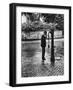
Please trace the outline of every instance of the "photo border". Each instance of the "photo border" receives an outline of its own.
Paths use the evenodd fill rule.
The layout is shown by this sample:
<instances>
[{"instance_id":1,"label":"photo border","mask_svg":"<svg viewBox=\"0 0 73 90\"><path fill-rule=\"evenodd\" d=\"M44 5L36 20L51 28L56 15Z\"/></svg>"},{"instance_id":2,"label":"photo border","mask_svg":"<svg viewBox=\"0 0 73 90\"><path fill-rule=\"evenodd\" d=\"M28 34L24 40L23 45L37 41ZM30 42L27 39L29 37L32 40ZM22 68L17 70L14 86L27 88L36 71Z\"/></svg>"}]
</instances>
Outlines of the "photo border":
<instances>
[{"instance_id":1,"label":"photo border","mask_svg":"<svg viewBox=\"0 0 73 90\"><path fill-rule=\"evenodd\" d=\"M10 63L9 64L10 68L9 72L10 76L9 74L10 77L9 78L10 86L14 86L12 87L19 86L27 86L42 85L46 85L50 84L48 85L53 84L62 84L71 83L71 7L69 6L61 6L51 5L47 5L33 4L27 4L17 3L13 3L11 4L10 5L10 42L9 40L10 44ZM65 81L55 82L44 82L40 83L39 81L39 83L35 83L21 84L16 84L16 8L17 6L22 7L31 7L35 8L33 7L46 8L52 8L61 9L65 9L69 10L69 81Z\"/></svg>"}]
</instances>

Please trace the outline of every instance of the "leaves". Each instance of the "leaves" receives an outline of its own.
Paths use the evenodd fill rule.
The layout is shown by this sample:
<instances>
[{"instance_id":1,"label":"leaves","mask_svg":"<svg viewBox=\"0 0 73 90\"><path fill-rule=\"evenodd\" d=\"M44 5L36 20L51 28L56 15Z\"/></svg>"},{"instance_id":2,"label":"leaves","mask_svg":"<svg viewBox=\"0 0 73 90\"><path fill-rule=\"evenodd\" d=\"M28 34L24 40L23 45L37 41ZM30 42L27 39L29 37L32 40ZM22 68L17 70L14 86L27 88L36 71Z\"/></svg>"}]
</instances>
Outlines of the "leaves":
<instances>
[{"instance_id":1,"label":"leaves","mask_svg":"<svg viewBox=\"0 0 73 90\"><path fill-rule=\"evenodd\" d=\"M25 15L27 19L27 22L26 23L22 23L22 31L28 32L33 31L47 29L51 29L55 27L56 27L58 28L56 29L60 29L64 30L64 15L62 14L51 14L47 13L49 14L45 13L22 13L22 15ZM56 25L57 23L57 26Z\"/></svg>"}]
</instances>

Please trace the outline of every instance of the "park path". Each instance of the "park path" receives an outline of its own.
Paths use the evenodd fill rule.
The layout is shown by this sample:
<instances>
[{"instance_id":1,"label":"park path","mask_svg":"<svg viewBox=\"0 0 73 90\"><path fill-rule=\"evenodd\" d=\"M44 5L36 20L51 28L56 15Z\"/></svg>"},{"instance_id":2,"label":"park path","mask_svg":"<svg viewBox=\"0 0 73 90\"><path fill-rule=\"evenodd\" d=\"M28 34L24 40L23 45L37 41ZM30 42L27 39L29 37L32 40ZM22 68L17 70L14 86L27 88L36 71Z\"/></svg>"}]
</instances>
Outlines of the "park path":
<instances>
[{"instance_id":1,"label":"park path","mask_svg":"<svg viewBox=\"0 0 73 90\"><path fill-rule=\"evenodd\" d=\"M55 64L56 65L52 66L50 61L50 57L51 51L50 53L50 48L47 47L48 45L47 43L46 50L46 51L45 55L46 59L43 65L42 61L41 56L42 58L41 54L42 56L41 52L42 54L40 43L40 41L31 41L34 43L30 43L30 41L28 42L23 42L22 45L22 56L21 61L22 59L21 63L22 69L22 77L34 77L38 76L36 77L41 76L50 76L63 75L64 73L64 60L63 56L62 59L56 60L55 59ZM60 39L56 40L55 41L55 45L61 47L62 46L63 48L62 44L63 46L62 42L63 44L63 40L58 40Z\"/></svg>"}]
</instances>

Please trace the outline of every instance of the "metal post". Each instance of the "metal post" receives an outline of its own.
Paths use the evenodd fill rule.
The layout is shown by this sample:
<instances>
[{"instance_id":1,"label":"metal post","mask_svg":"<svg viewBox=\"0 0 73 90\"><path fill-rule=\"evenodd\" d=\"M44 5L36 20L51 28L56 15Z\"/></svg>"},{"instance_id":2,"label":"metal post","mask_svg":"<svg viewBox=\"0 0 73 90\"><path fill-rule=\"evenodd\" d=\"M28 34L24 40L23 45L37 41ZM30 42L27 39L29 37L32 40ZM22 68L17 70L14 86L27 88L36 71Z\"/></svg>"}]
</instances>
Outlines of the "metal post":
<instances>
[{"instance_id":1,"label":"metal post","mask_svg":"<svg viewBox=\"0 0 73 90\"><path fill-rule=\"evenodd\" d=\"M51 63L53 66L55 62L54 51L54 30L55 29L51 30Z\"/></svg>"}]
</instances>

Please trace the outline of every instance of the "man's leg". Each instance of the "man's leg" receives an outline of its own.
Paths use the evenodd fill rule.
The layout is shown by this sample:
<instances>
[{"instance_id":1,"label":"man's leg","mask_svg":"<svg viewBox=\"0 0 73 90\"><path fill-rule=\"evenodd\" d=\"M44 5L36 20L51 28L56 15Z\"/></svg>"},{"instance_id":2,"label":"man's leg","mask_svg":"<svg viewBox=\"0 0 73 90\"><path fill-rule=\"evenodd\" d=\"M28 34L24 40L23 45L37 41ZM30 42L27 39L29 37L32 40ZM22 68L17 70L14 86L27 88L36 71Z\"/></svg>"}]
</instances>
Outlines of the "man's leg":
<instances>
[{"instance_id":1,"label":"man's leg","mask_svg":"<svg viewBox=\"0 0 73 90\"><path fill-rule=\"evenodd\" d=\"M42 59L44 62L45 58L45 47L42 47Z\"/></svg>"},{"instance_id":2,"label":"man's leg","mask_svg":"<svg viewBox=\"0 0 73 90\"><path fill-rule=\"evenodd\" d=\"M44 58L44 50L42 46L42 61Z\"/></svg>"},{"instance_id":3,"label":"man's leg","mask_svg":"<svg viewBox=\"0 0 73 90\"><path fill-rule=\"evenodd\" d=\"M43 50L44 59L45 61L45 46Z\"/></svg>"}]
</instances>

